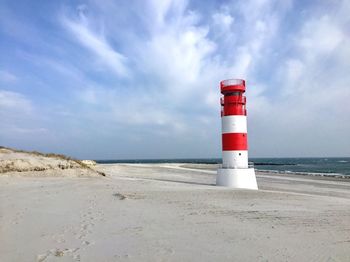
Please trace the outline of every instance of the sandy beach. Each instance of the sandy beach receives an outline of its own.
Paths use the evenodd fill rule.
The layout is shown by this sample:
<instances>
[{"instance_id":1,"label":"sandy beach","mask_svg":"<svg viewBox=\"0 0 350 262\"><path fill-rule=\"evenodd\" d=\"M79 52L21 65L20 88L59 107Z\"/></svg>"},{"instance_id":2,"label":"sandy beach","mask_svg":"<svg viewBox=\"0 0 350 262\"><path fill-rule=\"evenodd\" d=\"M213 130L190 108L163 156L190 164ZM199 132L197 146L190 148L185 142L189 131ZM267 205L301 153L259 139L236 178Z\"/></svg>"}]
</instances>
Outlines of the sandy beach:
<instances>
[{"instance_id":1,"label":"sandy beach","mask_svg":"<svg viewBox=\"0 0 350 262\"><path fill-rule=\"evenodd\" d=\"M350 182L345 179L323 179L314 177L258 173L259 191L226 189L214 186L215 180L214 166L171 164L112 164L110 165L97 165L95 169L105 173L107 177L13 177L5 174L0 177L0 226L0 261L7 261L350 261Z\"/></svg>"}]
</instances>

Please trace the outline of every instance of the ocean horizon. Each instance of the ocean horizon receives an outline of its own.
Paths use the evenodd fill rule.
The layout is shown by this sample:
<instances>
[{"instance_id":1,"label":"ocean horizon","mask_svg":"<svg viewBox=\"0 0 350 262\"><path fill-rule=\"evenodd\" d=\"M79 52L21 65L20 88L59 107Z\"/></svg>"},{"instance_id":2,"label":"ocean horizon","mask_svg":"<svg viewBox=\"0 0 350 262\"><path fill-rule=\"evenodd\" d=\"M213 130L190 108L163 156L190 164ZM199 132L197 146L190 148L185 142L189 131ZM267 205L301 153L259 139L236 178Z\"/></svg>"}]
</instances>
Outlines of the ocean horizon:
<instances>
[{"instance_id":1,"label":"ocean horizon","mask_svg":"<svg viewBox=\"0 0 350 262\"><path fill-rule=\"evenodd\" d=\"M302 157L296 158L290 157L288 158L249 158L249 162L254 164L255 169L262 171L267 171L279 173L292 173L308 175L339 176L350 176L350 157ZM181 163L204 164L222 164L222 158L176 158L174 159L170 158L168 159L118 159L94 160L98 163L103 164L132 163L146 164L166 163Z\"/></svg>"}]
</instances>

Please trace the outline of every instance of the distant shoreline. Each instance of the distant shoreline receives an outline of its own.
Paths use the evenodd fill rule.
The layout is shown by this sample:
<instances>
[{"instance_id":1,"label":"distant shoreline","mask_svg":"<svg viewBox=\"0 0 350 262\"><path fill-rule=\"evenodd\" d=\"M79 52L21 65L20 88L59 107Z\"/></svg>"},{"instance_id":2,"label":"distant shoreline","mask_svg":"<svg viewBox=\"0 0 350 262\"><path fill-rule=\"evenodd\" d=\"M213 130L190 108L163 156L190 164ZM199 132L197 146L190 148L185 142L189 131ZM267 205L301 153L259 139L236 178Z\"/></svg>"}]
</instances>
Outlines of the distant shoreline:
<instances>
[{"instance_id":1,"label":"distant shoreline","mask_svg":"<svg viewBox=\"0 0 350 262\"><path fill-rule=\"evenodd\" d=\"M268 172L280 174L289 174L313 176L324 176L331 177L350 178L350 158L346 157L342 158L252 158L250 159L254 165L255 169L264 172ZM217 158L207 159L200 158L196 159L140 159L118 160L94 160L100 164L194 164L203 165L214 166L208 169L216 169L221 163L221 159Z\"/></svg>"},{"instance_id":2,"label":"distant shoreline","mask_svg":"<svg viewBox=\"0 0 350 262\"><path fill-rule=\"evenodd\" d=\"M184 169L184 171L189 170L197 171L201 171L204 173L216 174L216 170L220 166L216 164L200 164L194 163L196 164L182 163L102 163L104 164L98 163L96 166L97 168L105 166L105 167L120 166L141 167L139 168L148 167L153 167L157 166L162 167L167 166L176 168L179 170ZM341 181L350 182L350 176L348 175L337 174L323 173L318 173L288 172L268 170L256 169L255 168L257 175L264 175L284 177L294 178L301 177L307 177L310 179L320 180L335 181Z\"/></svg>"}]
</instances>

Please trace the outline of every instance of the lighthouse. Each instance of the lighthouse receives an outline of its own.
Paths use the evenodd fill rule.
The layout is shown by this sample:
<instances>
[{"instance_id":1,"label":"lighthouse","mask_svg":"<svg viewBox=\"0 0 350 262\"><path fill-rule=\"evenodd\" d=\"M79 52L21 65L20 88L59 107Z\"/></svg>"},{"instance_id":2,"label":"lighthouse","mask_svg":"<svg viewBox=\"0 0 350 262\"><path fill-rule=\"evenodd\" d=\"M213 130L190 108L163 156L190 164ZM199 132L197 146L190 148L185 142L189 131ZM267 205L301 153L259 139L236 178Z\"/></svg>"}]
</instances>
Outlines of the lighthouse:
<instances>
[{"instance_id":1,"label":"lighthouse","mask_svg":"<svg viewBox=\"0 0 350 262\"><path fill-rule=\"evenodd\" d=\"M248 161L247 125L246 97L244 95L246 89L245 80L237 79L228 79L220 82L220 87L222 96L220 100L221 104L222 136L222 167L218 169L216 185L234 188L251 189L258 189L254 168L249 166Z\"/></svg>"}]
</instances>

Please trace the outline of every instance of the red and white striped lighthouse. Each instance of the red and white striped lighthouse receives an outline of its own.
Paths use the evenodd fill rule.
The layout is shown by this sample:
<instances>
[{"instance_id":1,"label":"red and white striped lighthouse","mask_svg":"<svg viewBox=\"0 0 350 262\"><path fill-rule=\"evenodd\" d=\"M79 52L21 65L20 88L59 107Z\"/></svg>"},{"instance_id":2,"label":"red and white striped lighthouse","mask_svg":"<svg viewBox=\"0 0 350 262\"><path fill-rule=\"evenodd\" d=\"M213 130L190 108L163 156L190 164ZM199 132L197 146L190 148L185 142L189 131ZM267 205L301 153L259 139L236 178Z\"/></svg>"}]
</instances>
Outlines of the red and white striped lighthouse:
<instances>
[{"instance_id":1,"label":"red and white striped lighthouse","mask_svg":"<svg viewBox=\"0 0 350 262\"><path fill-rule=\"evenodd\" d=\"M235 188L258 189L254 168L249 168L248 163L247 123L246 98L244 95L245 89L245 81L240 79L229 79L220 82L221 94L222 94L221 101L222 134L222 168L219 168L216 183L219 186L225 186Z\"/></svg>"}]
</instances>

